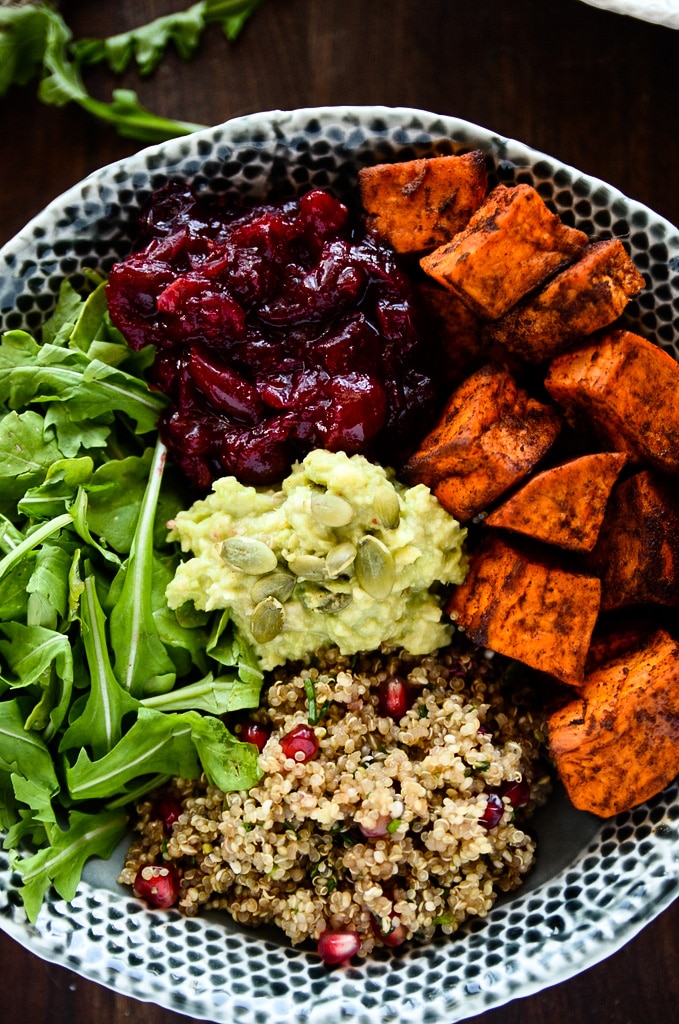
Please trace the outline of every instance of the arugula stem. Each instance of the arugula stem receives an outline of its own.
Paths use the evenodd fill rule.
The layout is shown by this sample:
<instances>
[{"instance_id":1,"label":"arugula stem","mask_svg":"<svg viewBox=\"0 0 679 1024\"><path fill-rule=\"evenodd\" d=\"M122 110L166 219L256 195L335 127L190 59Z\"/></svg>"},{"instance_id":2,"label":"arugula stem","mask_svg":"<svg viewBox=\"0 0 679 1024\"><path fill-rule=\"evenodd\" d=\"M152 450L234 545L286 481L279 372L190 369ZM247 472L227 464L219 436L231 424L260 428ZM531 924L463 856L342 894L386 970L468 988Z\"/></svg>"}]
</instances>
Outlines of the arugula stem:
<instances>
[{"instance_id":1,"label":"arugula stem","mask_svg":"<svg viewBox=\"0 0 679 1024\"><path fill-rule=\"evenodd\" d=\"M29 535L0 561L0 579L25 555L37 547L45 540L73 522L71 513L65 513L45 523Z\"/></svg>"}]
</instances>

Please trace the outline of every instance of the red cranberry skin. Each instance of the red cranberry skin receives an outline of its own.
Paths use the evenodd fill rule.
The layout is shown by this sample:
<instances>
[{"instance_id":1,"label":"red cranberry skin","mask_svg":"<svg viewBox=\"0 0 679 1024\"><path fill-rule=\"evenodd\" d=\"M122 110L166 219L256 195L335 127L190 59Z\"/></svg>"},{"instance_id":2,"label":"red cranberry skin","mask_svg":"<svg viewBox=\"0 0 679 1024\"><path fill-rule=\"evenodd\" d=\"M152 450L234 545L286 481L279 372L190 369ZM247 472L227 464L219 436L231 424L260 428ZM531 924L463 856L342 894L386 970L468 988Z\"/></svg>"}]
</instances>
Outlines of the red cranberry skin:
<instances>
[{"instance_id":1,"label":"red cranberry skin","mask_svg":"<svg viewBox=\"0 0 679 1024\"><path fill-rule=\"evenodd\" d=\"M410 705L410 696L407 683L401 678L397 676L391 676L380 683L378 691L378 713L385 717L391 717L397 722L405 715Z\"/></svg>"},{"instance_id":2,"label":"red cranberry skin","mask_svg":"<svg viewBox=\"0 0 679 1024\"><path fill-rule=\"evenodd\" d=\"M173 864L160 864L158 865L146 865L139 869L133 887L135 894L146 901L151 907L161 909L169 909L177 903L180 895L180 876Z\"/></svg>"},{"instance_id":3,"label":"red cranberry skin","mask_svg":"<svg viewBox=\"0 0 679 1024\"><path fill-rule=\"evenodd\" d=\"M325 930L318 938L318 952L325 965L337 965L346 963L357 954L361 946L361 941L357 932L352 930L342 931Z\"/></svg>"},{"instance_id":4,"label":"red cranberry skin","mask_svg":"<svg viewBox=\"0 0 679 1024\"><path fill-rule=\"evenodd\" d=\"M300 763L305 763L314 758L319 750L319 743L314 731L310 726L300 723L294 727L280 739L281 748L286 758L290 758Z\"/></svg>"},{"instance_id":5,"label":"red cranberry skin","mask_svg":"<svg viewBox=\"0 0 679 1024\"><path fill-rule=\"evenodd\" d=\"M498 825L503 817L505 806L500 795L494 792L489 792L487 799L487 804L485 809L478 822L485 828L490 829Z\"/></svg>"},{"instance_id":6,"label":"red cranberry skin","mask_svg":"<svg viewBox=\"0 0 679 1024\"><path fill-rule=\"evenodd\" d=\"M254 721L248 721L243 724L238 737L244 742L248 742L256 746L261 753L270 735L270 731L266 726Z\"/></svg>"},{"instance_id":7,"label":"red cranberry skin","mask_svg":"<svg viewBox=\"0 0 679 1024\"><path fill-rule=\"evenodd\" d=\"M281 482L293 463L314 448L363 454L395 465L429 427L436 405L436 391L417 323L410 283L395 254L350 222L347 208L330 194L315 189L298 200L252 206L197 195L175 183L154 194L140 218L141 237L135 253L111 269L106 295L112 320L134 349L155 345L156 357L147 375L148 383L168 396L170 403L157 425L173 460L197 488L205 491L216 477L233 474L244 484L264 485Z\"/></svg>"}]
</instances>

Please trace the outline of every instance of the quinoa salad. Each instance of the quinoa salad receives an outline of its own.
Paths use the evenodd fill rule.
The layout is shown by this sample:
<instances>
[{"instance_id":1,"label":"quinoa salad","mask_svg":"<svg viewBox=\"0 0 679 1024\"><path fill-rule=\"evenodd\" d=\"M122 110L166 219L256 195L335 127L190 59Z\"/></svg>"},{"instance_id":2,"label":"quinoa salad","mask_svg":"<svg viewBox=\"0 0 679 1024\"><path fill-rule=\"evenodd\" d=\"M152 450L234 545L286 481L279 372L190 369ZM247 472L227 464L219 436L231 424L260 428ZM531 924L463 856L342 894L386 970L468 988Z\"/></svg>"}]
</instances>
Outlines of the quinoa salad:
<instances>
[{"instance_id":1,"label":"quinoa salad","mask_svg":"<svg viewBox=\"0 0 679 1024\"><path fill-rule=\"evenodd\" d=\"M516 888L535 861L536 843L524 826L532 811L547 799L551 783L546 769L544 719L536 710L535 695L507 669L509 663L474 648L459 635L448 648L424 657L395 651L345 657L332 647L307 662L292 663L272 673L260 708L234 730L260 746L261 781L248 791L224 793L204 780L179 780L139 804L135 837L119 881L142 890L155 887L156 897L165 891L183 913L191 916L204 909L225 910L243 925L277 924L294 944L313 939L327 964L369 954L376 945L398 946L409 940L426 941L438 930L451 934L468 917L486 915L499 895Z\"/></svg>"}]
</instances>

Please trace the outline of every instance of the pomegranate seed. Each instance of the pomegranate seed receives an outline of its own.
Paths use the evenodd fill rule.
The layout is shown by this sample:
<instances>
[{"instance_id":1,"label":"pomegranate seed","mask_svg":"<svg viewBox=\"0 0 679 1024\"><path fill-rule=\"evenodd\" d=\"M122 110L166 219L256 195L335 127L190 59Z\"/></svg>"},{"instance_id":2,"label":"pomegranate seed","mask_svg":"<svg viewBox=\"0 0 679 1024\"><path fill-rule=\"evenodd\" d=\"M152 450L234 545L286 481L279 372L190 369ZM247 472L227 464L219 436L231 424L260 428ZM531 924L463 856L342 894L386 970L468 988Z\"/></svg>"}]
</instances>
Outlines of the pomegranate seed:
<instances>
[{"instance_id":1,"label":"pomegranate seed","mask_svg":"<svg viewBox=\"0 0 679 1024\"><path fill-rule=\"evenodd\" d=\"M363 824L359 824L359 828L364 837L369 838L377 838L386 835L388 831L388 826L392 818L388 815L380 815L377 820L375 826L367 826Z\"/></svg>"},{"instance_id":2,"label":"pomegranate seed","mask_svg":"<svg viewBox=\"0 0 679 1024\"><path fill-rule=\"evenodd\" d=\"M309 761L316 755L319 745L317 738L313 729L307 725L300 723L283 736L280 741L282 750L285 756L301 763Z\"/></svg>"},{"instance_id":3,"label":"pomegranate seed","mask_svg":"<svg viewBox=\"0 0 679 1024\"><path fill-rule=\"evenodd\" d=\"M486 807L479 820L480 824L489 829L494 827L501 821L504 811L504 804L502 798L496 793L492 792L488 794Z\"/></svg>"},{"instance_id":4,"label":"pomegranate seed","mask_svg":"<svg viewBox=\"0 0 679 1024\"><path fill-rule=\"evenodd\" d=\"M154 804L153 811L153 817L162 822L164 833L169 836L172 832L172 826L178 819L182 812L182 807L181 803L178 799L171 797L165 797L160 799Z\"/></svg>"},{"instance_id":5,"label":"pomegranate seed","mask_svg":"<svg viewBox=\"0 0 679 1024\"><path fill-rule=\"evenodd\" d=\"M505 782L500 789L501 795L508 798L513 807L521 807L526 805L530 798L531 793L530 786L524 779L517 781Z\"/></svg>"},{"instance_id":6,"label":"pomegranate seed","mask_svg":"<svg viewBox=\"0 0 679 1024\"><path fill-rule=\"evenodd\" d=\"M407 685L403 679L397 676L390 676L380 684L378 692L378 711L383 716L399 720L406 714L409 706L409 697Z\"/></svg>"},{"instance_id":7,"label":"pomegranate seed","mask_svg":"<svg viewBox=\"0 0 679 1024\"><path fill-rule=\"evenodd\" d=\"M353 930L341 931L332 931L326 930L318 938L318 952L324 962L329 965L341 964L345 963L359 951L362 942L357 932Z\"/></svg>"},{"instance_id":8,"label":"pomegranate seed","mask_svg":"<svg viewBox=\"0 0 679 1024\"><path fill-rule=\"evenodd\" d=\"M240 732L240 738L243 742L247 742L253 744L261 751L262 751L270 735L270 730L266 726L254 721L248 721L242 725Z\"/></svg>"},{"instance_id":9,"label":"pomegranate seed","mask_svg":"<svg viewBox=\"0 0 679 1024\"><path fill-rule=\"evenodd\" d=\"M391 928L386 932L383 931L381 922L373 916L373 930L382 943L390 947L395 948L401 945L406 941L408 936L406 927L402 923L392 924ZM392 914L390 920L393 921L394 915Z\"/></svg>"},{"instance_id":10,"label":"pomegranate seed","mask_svg":"<svg viewBox=\"0 0 679 1024\"><path fill-rule=\"evenodd\" d=\"M160 865L145 865L138 871L133 888L136 895L143 899L152 907L166 909L175 905L179 899L180 889L180 876L173 864L162 864Z\"/></svg>"}]
</instances>

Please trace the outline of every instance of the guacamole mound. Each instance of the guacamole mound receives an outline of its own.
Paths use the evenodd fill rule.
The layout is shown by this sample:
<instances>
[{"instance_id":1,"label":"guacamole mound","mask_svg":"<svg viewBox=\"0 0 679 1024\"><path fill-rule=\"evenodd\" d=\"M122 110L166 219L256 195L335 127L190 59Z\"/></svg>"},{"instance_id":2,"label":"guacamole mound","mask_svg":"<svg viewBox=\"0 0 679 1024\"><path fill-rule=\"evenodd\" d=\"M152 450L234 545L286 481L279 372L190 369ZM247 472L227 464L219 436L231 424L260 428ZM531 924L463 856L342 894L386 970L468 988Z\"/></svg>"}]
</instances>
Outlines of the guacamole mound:
<instances>
[{"instance_id":1,"label":"guacamole mound","mask_svg":"<svg viewBox=\"0 0 679 1024\"><path fill-rule=\"evenodd\" d=\"M216 480L210 495L179 514L169 525L172 536L191 557L181 563L167 590L168 605L177 610L190 601L198 610L226 609L242 635L248 639L266 671L333 643L344 654L375 650L384 644L422 655L450 643L453 625L442 620L443 585L462 583L468 567L462 546L467 533L440 505L424 484L406 488L388 471L359 455L314 450L295 466L278 490L241 485L233 476Z\"/></svg>"}]
</instances>

